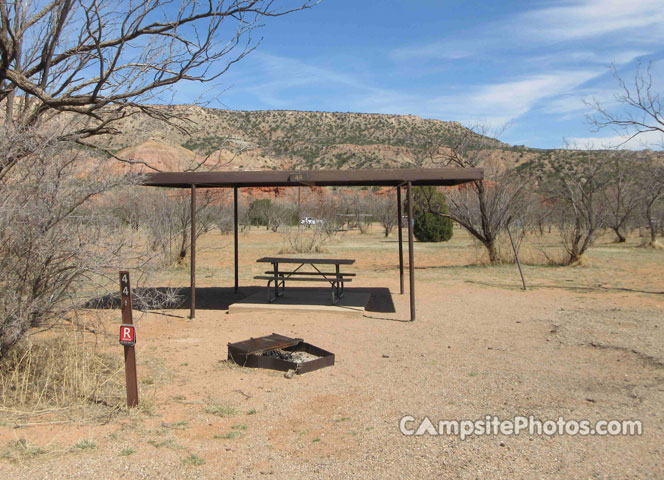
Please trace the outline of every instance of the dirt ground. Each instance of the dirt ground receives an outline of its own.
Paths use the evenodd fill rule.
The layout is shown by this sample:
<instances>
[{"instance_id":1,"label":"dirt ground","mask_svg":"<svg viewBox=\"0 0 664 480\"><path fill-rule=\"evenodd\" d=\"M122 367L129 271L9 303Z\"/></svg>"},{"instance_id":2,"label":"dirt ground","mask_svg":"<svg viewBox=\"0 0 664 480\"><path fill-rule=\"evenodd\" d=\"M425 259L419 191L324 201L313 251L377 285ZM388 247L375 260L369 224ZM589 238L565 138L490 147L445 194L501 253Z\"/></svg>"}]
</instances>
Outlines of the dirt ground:
<instances>
[{"instance_id":1,"label":"dirt ground","mask_svg":"<svg viewBox=\"0 0 664 480\"><path fill-rule=\"evenodd\" d=\"M664 252L638 248L638 237L620 246L607 237L592 248L583 267L524 266L529 289L522 292L516 265L492 267L470 265L478 257L469 238L458 230L449 244L415 244L417 321L409 323L408 295L400 295L395 237L384 239L377 229L365 236L350 231L329 247L327 255L357 258L353 287L390 289L394 312L379 302L362 317L307 313L227 314L231 291L218 288L232 285L232 238L211 233L202 238L198 281L201 308L192 322L184 309L136 316L142 408L117 414L105 423L74 419L69 423L16 428L11 418L0 417L0 449L19 439L44 451L30 458L0 459L2 478L133 478L664 478ZM609 436L483 435L462 439L452 435L404 436L399 429L399 420L405 415L433 420L474 420L494 415L502 419L531 415L540 420L641 420L644 434L638 436ZM302 338L337 355L335 366L288 379L280 372L243 368L226 363L227 343L275 333ZM260 256L277 253L279 234L254 229L241 237L241 284L259 285L251 278L265 267L254 263ZM152 283L159 286L187 285L187 266L170 270ZM115 337L120 312L105 311L111 349L122 355Z\"/></svg>"}]
</instances>

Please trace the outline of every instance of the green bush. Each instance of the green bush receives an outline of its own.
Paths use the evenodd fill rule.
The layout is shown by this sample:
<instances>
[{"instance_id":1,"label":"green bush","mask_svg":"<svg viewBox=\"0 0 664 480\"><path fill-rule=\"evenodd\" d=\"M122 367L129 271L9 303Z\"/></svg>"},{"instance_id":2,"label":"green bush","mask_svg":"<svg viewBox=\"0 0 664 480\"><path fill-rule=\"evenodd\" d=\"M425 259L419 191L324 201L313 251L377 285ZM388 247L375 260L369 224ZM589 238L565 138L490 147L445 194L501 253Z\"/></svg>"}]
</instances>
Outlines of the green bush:
<instances>
[{"instance_id":1,"label":"green bush","mask_svg":"<svg viewBox=\"0 0 664 480\"><path fill-rule=\"evenodd\" d=\"M453 233L453 224L450 219L441 217L435 213L443 214L448 212L447 203L444 194L440 192L434 186L426 186L413 188L413 202L414 234L418 241L423 242L441 242L451 240Z\"/></svg>"},{"instance_id":2,"label":"green bush","mask_svg":"<svg viewBox=\"0 0 664 480\"><path fill-rule=\"evenodd\" d=\"M248 213L247 213L250 224L254 226L267 226L269 219L269 213L271 206L271 200L266 198L267 199L257 199L252 202L249 206Z\"/></svg>"},{"instance_id":3,"label":"green bush","mask_svg":"<svg viewBox=\"0 0 664 480\"><path fill-rule=\"evenodd\" d=\"M414 216L414 230L413 232L417 240L421 242L441 242L450 240L453 234L452 221L450 220L428 212L424 212Z\"/></svg>"}]
</instances>

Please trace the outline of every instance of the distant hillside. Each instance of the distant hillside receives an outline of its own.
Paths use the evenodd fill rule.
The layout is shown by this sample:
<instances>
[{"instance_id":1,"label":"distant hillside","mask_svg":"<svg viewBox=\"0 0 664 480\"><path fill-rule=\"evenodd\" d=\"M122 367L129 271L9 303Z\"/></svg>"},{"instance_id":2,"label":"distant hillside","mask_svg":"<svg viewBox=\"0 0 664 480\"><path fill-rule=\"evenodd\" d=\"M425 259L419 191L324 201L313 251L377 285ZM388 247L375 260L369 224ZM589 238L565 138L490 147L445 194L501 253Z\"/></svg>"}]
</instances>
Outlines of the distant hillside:
<instances>
[{"instance_id":1,"label":"distant hillside","mask_svg":"<svg viewBox=\"0 0 664 480\"><path fill-rule=\"evenodd\" d=\"M427 154L432 145L443 146L452 145L455 139L469 131L459 123L425 119L415 116L370 114L284 111L259 111L251 112L222 110L183 105L163 108L178 118L170 125L140 113L130 116L117 125L121 132L117 135L100 137L97 142L122 157L132 160L144 160L162 170L171 170L177 166L185 168L195 161L207 157L206 168L241 169L247 170L292 168L299 169L402 168L412 166L436 167ZM487 144L499 151L514 149L496 140L489 140Z\"/></svg>"},{"instance_id":2,"label":"distant hillside","mask_svg":"<svg viewBox=\"0 0 664 480\"><path fill-rule=\"evenodd\" d=\"M235 111L214 109L188 105L160 107L173 118L171 124L159 121L137 112L115 126L121 131L116 135L99 137L95 140L124 159L144 161L163 171L186 169L205 159L203 170L322 169L395 168L442 166L429 155L432 146L444 149L453 145L459 137L473 133L457 122L449 122L406 115L285 111ZM480 158L484 161L499 162L509 167L524 164L538 157L545 151L521 146L511 146L494 139L485 138Z\"/></svg>"}]
</instances>

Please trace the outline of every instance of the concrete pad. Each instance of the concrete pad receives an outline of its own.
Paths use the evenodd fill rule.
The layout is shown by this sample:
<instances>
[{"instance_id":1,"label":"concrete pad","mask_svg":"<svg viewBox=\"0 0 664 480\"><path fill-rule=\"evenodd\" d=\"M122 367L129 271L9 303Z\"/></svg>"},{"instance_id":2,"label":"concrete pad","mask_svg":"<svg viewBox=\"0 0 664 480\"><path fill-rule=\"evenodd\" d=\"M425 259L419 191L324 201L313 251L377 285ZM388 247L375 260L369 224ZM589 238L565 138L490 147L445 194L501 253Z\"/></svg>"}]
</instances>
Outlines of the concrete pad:
<instances>
[{"instance_id":1,"label":"concrete pad","mask_svg":"<svg viewBox=\"0 0 664 480\"><path fill-rule=\"evenodd\" d=\"M287 288L282 296L270 304L267 300L267 291L264 289L229 306L229 313L280 311L322 313L331 313L347 315L362 316L371 296L368 291L358 292L347 289L342 299L334 306L331 302L331 292L329 288Z\"/></svg>"}]
</instances>

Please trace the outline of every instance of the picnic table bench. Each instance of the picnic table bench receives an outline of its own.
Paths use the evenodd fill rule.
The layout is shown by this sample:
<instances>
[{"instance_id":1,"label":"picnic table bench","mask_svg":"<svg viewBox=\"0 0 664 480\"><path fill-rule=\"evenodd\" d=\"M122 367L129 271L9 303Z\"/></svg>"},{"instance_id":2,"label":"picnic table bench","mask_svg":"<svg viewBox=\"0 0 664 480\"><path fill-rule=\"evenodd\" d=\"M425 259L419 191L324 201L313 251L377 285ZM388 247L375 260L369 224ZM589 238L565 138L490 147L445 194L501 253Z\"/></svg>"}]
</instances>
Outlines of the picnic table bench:
<instances>
[{"instance_id":1,"label":"picnic table bench","mask_svg":"<svg viewBox=\"0 0 664 480\"><path fill-rule=\"evenodd\" d=\"M267 280L267 300L271 303L284 294L286 280L308 282L328 282L332 288L332 303L336 304L343 296L344 290L344 284L352 281L351 277L356 275L352 273L343 273L339 270L341 265L350 265L354 263L355 259L311 258L269 257L264 257L257 260L257 263L271 263L274 268L263 275L254 276L256 280ZM315 265L326 266L334 265L335 272L322 271ZM298 265L293 270L279 270L279 264ZM300 271L306 265L311 266L315 271ZM274 295L271 295L271 285L274 281Z\"/></svg>"}]
</instances>

